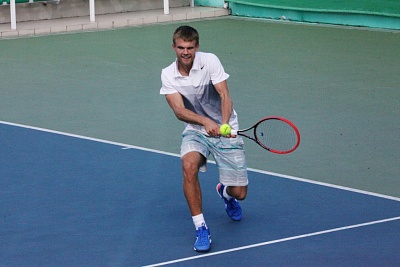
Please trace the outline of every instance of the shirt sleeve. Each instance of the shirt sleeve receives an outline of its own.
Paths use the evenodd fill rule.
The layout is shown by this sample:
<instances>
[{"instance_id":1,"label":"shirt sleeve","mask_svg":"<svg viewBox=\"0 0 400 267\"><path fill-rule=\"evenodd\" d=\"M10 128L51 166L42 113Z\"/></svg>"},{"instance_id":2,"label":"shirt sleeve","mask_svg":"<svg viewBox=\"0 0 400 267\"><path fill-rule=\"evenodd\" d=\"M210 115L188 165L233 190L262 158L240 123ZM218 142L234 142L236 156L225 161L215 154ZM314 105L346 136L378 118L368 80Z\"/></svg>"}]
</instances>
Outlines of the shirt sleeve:
<instances>
[{"instance_id":1,"label":"shirt sleeve","mask_svg":"<svg viewBox=\"0 0 400 267\"><path fill-rule=\"evenodd\" d=\"M213 84L216 84L228 79L229 78L229 74L226 73L218 57L213 54L210 54L210 58L209 60L211 64L210 65L210 72L211 80Z\"/></svg>"},{"instance_id":2,"label":"shirt sleeve","mask_svg":"<svg viewBox=\"0 0 400 267\"><path fill-rule=\"evenodd\" d=\"M165 72L165 70L162 70L161 75L162 86L160 90L160 94L164 95L173 94L178 92L172 85Z\"/></svg>"}]
</instances>

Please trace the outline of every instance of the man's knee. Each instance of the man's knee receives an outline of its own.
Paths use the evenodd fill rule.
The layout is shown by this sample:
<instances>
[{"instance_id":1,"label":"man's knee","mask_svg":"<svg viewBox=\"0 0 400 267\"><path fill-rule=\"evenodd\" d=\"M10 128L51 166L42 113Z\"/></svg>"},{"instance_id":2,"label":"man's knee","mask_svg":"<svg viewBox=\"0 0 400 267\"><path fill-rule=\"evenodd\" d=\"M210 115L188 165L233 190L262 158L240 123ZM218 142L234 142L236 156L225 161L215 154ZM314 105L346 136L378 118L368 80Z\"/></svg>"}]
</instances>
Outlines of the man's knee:
<instances>
[{"instance_id":1,"label":"man's knee","mask_svg":"<svg viewBox=\"0 0 400 267\"><path fill-rule=\"evenodd\" d=\"M229 188L227 193L230 195L234 197L238 200L244 200L246 198L247 194L247 186L230 186L232 187L227 187Z\"/></svg>"},{"instance_id":2,"label":"man's knee","mask_svg":"<svg viewBox=\"0 0 400 267\"><path fill-rule=\"evenodd\" d=\"M196 152L190 152L182 157L181 162L182 160L182 166L184 177L190 177L197 176L198 172L203 160L203 156Z\"/></svg>"}]
</instances>

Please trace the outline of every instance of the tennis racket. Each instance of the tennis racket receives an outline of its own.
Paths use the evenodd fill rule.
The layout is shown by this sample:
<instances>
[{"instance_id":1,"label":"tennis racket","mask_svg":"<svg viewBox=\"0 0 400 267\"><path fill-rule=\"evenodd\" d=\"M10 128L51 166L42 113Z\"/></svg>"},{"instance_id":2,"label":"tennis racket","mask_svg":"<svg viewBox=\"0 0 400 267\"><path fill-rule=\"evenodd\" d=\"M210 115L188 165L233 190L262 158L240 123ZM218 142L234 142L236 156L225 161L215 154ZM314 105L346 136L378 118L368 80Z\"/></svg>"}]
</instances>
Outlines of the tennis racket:
<instances>
[{"instance_id":1,"label":"tennis racket","mask_svg":"<svg viewBox=\"0 0 400 267\"><path fill-rule=\"evenodd\" d=\"M263 148L273 153L280 154L287 154L292 152L297 149L300 143L300 135L299 131L295 125L290 121L284 118L278 117L267 117L262 119L250 127L242 130L232 130L231 133L237 135L243 136L254 141Z\"/></svg>"}]
</instances>

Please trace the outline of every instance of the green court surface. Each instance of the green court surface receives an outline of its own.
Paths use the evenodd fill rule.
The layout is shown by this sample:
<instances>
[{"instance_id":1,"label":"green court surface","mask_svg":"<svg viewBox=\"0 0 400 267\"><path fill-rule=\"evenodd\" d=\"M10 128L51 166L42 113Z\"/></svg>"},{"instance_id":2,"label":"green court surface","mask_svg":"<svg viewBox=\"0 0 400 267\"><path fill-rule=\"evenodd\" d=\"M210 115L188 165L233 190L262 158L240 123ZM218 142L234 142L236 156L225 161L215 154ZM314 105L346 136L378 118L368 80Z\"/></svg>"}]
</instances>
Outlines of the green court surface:
<instances>
[{"instance_id":1,"label":"green court surface","mask_svg":"<svg viewBox=\"0 0 400 267\"><path fill-rule=\"evenodd\" d=\"M246 142L248 167L400 197L400 125L400 89L400 33L396 32L335 27L327 27L226 17L220 19L186 22L200 30L200 50L217 54L230 76L228 83L243 129L264 116L277 115L291 119L299 128L303 138L300 147L293 153L285 156L268 153L250 141ZM172 33L179 24L171 23L106 31L0 40L1 69L0 120L39 127L113 141L174 153L179 152L183 124L174 117L163 96L159 95L161 69L176 59L171 47Z\"/></svg>"}]
</instances>

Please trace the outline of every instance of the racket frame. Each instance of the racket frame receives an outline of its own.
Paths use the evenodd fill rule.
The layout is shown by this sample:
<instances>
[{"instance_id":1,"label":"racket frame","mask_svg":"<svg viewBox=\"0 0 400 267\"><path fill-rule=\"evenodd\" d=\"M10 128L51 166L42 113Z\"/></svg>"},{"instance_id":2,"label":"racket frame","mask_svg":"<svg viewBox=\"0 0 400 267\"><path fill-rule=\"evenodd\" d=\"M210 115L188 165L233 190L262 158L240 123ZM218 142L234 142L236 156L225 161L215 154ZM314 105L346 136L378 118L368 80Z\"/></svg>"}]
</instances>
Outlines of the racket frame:
<instances>
[{"instance_id":1,"label":"racket frame","mask_svg":"<svg viewBox=\"0 0 400 267\"><path fill-rule=\"evenodd\" d=\"M276 116L270 116L264 118L260 120L252 126L245 129L239 130L231 130L232 134L243 136L254 141L263 148L273 153L278 154L287 154L292 152L297 149L300 143L300 133L298 129L295 125L295 124L288 120L288 119ZM270 148L266 146L258 139L257 130L257 126L261 124L262 122L268 120L279 120L284 122L291 126L295 133L297 138L296 139L296 143L294 147L289 150L284 151L273 149ZM244 133L249 131L253 128L253 136Z\"/></svg>"}]
</instances>

